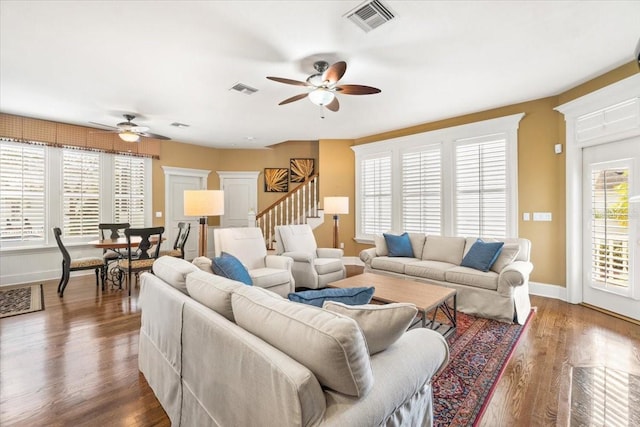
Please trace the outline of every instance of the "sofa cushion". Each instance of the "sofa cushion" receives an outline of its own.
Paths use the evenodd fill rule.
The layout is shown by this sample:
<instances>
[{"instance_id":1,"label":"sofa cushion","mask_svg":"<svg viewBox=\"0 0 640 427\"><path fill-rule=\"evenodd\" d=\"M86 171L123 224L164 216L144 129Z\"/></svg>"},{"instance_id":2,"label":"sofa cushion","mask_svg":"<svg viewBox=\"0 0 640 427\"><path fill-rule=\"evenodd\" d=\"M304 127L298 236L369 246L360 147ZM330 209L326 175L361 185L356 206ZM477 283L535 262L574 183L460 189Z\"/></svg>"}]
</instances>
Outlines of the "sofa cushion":
<instances>
[{"instance_id":1,"label":"sofa cushion","mask_svg":"<svg viewBox=\"0 0 640 427\"><path fill-rule=\"evenodd\" d=\"M204 256L200 256L193 259L192 264L199 268L200 270L213 274L212 264L212 260L209 258Z\"/></svg>"},{"instance_id":2,"label":"sofa cushion","mask_svg":"<svg viewBox=\"0 0 640 427\"><path fill-rule=\"evenodd\" d=\"M353 319L315 307L303 304L297 304L269 294L255 287L240 287L232 296L233 312L238 325L280 350L311 370L322 386L350 396L363 397L372 389L374 380L369 357L364 337L358 325Z\"/></svg>"},{"instance_id":3,"label":"sofa cushion","mask_svg":"<svg viewBox=\"0 0 640 427\"><path fill-rule=\"evenodd\" d=\"M370 302L375 290L375 287L355 287L353 288L328 288L317 290L311 290L289 293L287 298L291 301L322 307L325 301L334 301L343 303L349 305L358 305L367 304Z\"/></svg>"},{"instance_id":4,"label":"sofa cushion","mask_svg":"<svg viewBox=\"0 0 640 427\"><path fill-rule=\"evenodd\" d=\"M221 276L201 271L195 271L187 276L186 281L186 286L190 296L197 301L231 321L235 322L232 309L231 300L231 294L240 287L244 286L243 283L231 280Z\"/></svg>"},{"instance_id":5,"label":"sofa cushion","mask_svg":"<svg viewBox=\"0 0 640 427\"><path fill-rule=\"evenodd\" d=\"M192 264L180 258L167 256L163 256L153 261L153 273L158 277L175 288L188 295L188 291L186 285L186 279L187 275L195 271L198 271L198 268Z\"/></svg>"},{"instance_id":6,"label":"sofa cushion","mask_svg":"<svg viewBox=\"0 0 640 427\"><path fill-rule=\"evenodd\" d=\"M388 257L409 257L413 258L414 256L413 250L411 244L408 233L405 232L400 235L398 235L383 233L384 238L387 246L388 252Z\"/></svg>"},{"instance_id":7,"label":"sofa cushion","mask_svg":"<svg viewBox=\"0 0 640 427\"><path fill-rule=\"evenodd\" d=\"M483 272L472 268L460 266L457 266L450 269L445 272L445 280L448 282L454 283L492 290L497 290L498 284L498 279L499 275L493 271Z\"/></svg>"},{"instance_id":8,"label":"sofa cushion","mask_svg":"<svg viewBox=\"0 0 640 427\"><path fill-rule=\"evenodd\" d=\"M383 351L401 337L414 319L417 313L417 309L415 305L407 303L375 304L371 304L352 306L333 301L326 301L323 305L324 309L344 315L354 319L358 324L362 330L366 340L370 355Z\"/></svg>"},{"instance_id":9,"label":"sofa cushion","mask_svg":"<svg viewBox=\"0 0 640 427\"><path fill-rule=\"evenodd\" d=\"M505 243L501 250L500 254L494 263L491 267L491 271L499 273L503 270L503 268L510 264L515 260L518 255L520 250L520 246L516 243Z\"/></svg>"},{"instance_id":10,"label":"sofa cushion","mask_svg":"<svg viewBox=\"0 0 640 427\"><path fill-rule=\"evenodd\" d=\"M214 274L238 281L248 285L253 285L252 279L247 269L238 258L225 252L222 252L220 257L216 257L212 259L212 267Z\"/></svg>"},{"instance_id":11,"label":"sofa cushion","mask_svg":"<svg viewBox=\"0 0 640 427\"><path fill-rule=\"evenodd\" d=\"M437 261L414 261L416 262L409 263L405 265L405 274L417 277L442 281L445 281L445 272L450 269L457 266L456 265L449 263Z\"/></svg>"},{"instance_id":12,"label":"sofa cushion","mask_svg":"<svg viewBox=\"0 0 640 427\"><path fill-rule=\"evenodd\" d=\"M379 270L386 271L403 274L405 273L405 265L418 261L418 259L414 258L395 257L379 256L372 259L371 264L371 268Z\"/></svg>"},{"instance_id":13,"label":"sofa cushion","mask_svg":"<svg viewBox=\"0 0 640 427\"><path fill-rule=\"evenodd\" d=\"M463 256L463 252L465 244L465 237L460 237L427 236L422 255L422 260L438 261L458 265L461 263Z\"/></svg>"},{"instance_id":14,"label":"sofa cushion","mask_svg":"<svg viewBox=\"0 0 640 427\"><path fill-rule=\"evenodd\" d=\"M504 245L504 242L486 242L479 238L478 238L464 257L462 261L461 266L472 268L485 272L489 271L491 267L497 259Z\"/></svg>"}]
</instances>

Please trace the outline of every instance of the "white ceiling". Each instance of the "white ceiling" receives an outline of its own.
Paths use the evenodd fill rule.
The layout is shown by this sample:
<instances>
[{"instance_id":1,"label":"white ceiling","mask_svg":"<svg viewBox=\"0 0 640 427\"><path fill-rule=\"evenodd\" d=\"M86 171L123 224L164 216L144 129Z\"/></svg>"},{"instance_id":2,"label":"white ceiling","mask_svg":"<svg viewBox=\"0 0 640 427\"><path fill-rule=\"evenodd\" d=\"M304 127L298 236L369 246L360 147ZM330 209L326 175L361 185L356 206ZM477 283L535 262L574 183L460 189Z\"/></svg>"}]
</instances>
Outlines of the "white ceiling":
<instances>
[{"instance_id":1,"label":"white ceiling","mask_svg":"<svg viewBox=\"0 0 640 427\"><path fill-rule=\"evenodd\" d=\"M289 140L312 140L326 138L355 138L422 123L554 95L632 60L640 32L640 1L386 1L398 17L367 34L343 16L362 1L3 1L0 6L0 111L87 126L90 121L116 125L124 112L137 113L136 123L175 140L214 147L255 148ZM325 58L330 62L345 60L349 68L340 83L369 85L383 89L381 94L362 96L338 95L342 109L321 119L320 109L306 99L282 106L277 103L305 89L266 80L267 75L303 80L313 71L310 58ZM238 81L260 90L251 96L228 90ZM191 125L181 129L170 126L173 121Z\"/></svg>"}]
</instances>

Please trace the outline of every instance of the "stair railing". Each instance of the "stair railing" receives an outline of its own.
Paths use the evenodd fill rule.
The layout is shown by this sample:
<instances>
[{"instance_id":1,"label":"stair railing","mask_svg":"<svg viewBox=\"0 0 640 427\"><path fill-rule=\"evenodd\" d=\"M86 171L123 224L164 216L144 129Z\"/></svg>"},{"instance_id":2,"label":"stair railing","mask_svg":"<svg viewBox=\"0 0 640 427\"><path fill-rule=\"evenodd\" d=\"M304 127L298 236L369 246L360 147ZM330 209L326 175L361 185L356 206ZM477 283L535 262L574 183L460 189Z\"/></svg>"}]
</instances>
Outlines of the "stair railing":
<instances>
[{"instance_id":1,"label":"stair railing","mask_svg":"<svg viewBox=\"0 0 640 427\"><path fill-rule=\"evenodd\" d=\"M308 217L318 217L318 185L319 177L317 173L305 179L305 181L256 215L256 226L261 228L268 249L273 249L273 244L275 240L275 227L280 225L301 224L306 224Z\"/></svg>"}]
</instances>

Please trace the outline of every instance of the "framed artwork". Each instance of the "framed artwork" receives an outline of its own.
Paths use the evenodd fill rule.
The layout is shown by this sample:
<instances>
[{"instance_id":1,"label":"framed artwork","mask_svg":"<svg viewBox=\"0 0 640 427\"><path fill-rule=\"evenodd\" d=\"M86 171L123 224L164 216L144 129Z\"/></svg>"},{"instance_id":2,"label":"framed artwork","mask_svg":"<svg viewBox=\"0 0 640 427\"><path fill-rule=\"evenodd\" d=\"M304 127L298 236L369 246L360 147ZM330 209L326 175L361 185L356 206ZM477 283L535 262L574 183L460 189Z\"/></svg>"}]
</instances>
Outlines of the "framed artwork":
<instances>
[{"instance_id":1,"label":"framed artwork","mask_svg":"<svg viewBox=\"0 0 640 427\"><path fill-rule=\"evenodd\" d=\"M264 192L288 192L288 172L289 172L287 168L264 168Z\"/></svg>"},{"instance_id":2,"label":"framed artwork","mask_svg":"<svg viewBox=\"0 0 640 427\"><path fill-rule=\"evenodd\" d=\"M290 178L291 182L303 182L309 177L313 175L314 171L314 158L291 158L290 161Z\"/></svg>"}]
</instances>

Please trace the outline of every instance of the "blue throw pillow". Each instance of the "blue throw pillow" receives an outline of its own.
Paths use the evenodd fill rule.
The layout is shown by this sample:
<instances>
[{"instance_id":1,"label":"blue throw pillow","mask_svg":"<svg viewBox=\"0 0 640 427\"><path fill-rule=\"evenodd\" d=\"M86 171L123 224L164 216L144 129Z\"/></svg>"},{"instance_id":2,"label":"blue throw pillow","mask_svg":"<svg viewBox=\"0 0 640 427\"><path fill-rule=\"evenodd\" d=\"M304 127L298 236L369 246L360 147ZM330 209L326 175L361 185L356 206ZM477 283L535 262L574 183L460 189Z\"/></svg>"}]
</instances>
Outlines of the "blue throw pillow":
<instances>
[{"instance_id":1,"label":"blue throw pillow","mask_svg":"<svg viewBox=\"0 0 640 427\"><path fill-rule=\"evenodd\" d=\"M250 276L247 270L240 260L234 256L225 252L222 252L221 256L212 259L212 269L214 274L237 281L238 281L250 286L253 284Z\"/></svg>"},{"instance_id":2,"label":"blue throw pillow","mask_svg":"<svg viewBox=\"0 0 640 427\"><path fill-rule=\"evenodd\" d=\"M478 239L472 246L468 252L464 257L462 261L461 266L472 268L486 272L488 272L491 267L495 262L501 253L504 242L494 242L488 243Z\"/></svg>"},{"instance_id":3,"label":"blue throw pillow","mask_svg":"<svg viewBox=\"0 0 640 427\"><path fill-rule=\"evenodd\" d=\"M384 238L388 249L388 257L414 257L414 255L409 236L407 232L400 235L396 235L383 233Z\"/></svg>"},{"instance_id":4,"label":"blue throw pillow","mask_svg":"<svg viewBox=\"0 0 640 427\"><path fill-rule=\"evenodd\" d=\"M375 291L375 287L357 287L355 288L327 288L319 290L312 290L289 293L287 298L291 301L322 307L325 300L340 302L349 305L361 305L369 303Z\"/></svg>"}]
</instances>

